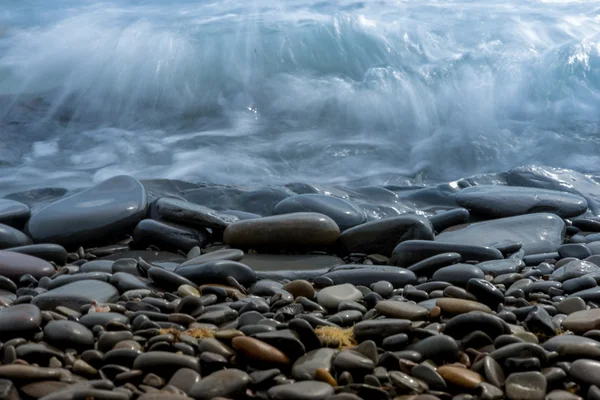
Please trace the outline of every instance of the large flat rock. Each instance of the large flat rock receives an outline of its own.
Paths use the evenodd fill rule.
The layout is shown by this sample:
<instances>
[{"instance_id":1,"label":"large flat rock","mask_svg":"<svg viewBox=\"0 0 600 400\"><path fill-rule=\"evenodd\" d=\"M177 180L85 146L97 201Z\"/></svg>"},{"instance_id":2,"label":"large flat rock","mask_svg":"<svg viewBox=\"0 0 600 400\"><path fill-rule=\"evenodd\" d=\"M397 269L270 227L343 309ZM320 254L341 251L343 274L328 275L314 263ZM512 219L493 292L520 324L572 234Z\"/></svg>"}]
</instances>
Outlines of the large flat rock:
<instances>
[{"instance_id":1,"label":"large flat rock","mask_svg":"<svg viewBox=\"0 0 600 400\"><path fill-rule=\"evenodd\" d=\"M459 205L475 213L494 218L508 217L534 213L545 212L552 213L564 218L574 217L583 214L587 209L587 201L579 195L553 190L513 186L493 185L474 186L464 189L457 194L456 199Z\"/></svg>"},{"instance_id":2,"label":"large flat rock","mask_svg":"<svg viewBox=\"0 0 600 400\"><path fill-rule=\"evenodd\" d=\"M493 246L503 241L520 242L526 254L534 254L555 252L562 243L565 236L565 222L557 215L546 213L537 213L482 222L468 225L464 228L443 232L435 238L435 242L473 245L480 246Z\"/></svg>"},{"instance_id":3,"label":"large flat rock","mask_svg":"<svg viewBox=\"0 0 600 400\"><path fill-rule=\"evenodd\" d=\"M32 300L31 304L35 305L42 310L53 310L58 306L64 306L79 311L81 306L91 303L94 300L99 303L114 302L119 297L119 293L115 287L105 282L94 280L84 280L70 283L48 291L37 296Z\"/></svg>"},{"instance_id":4,"label":"large flat rock","mask_svg":"<svg viewBox=\"0 0 600 400\"><path fill-rule=\"evenodd\" d=\"M35 242L55 243L68 247L101 241L111 235L119 233L130 229L145 216L147 204L147 196L146 191L139 181L129 176L117 176L72 196L59 200L48 205L32 216L27 225L27 230Z\"/></svg>"}]
</instances>

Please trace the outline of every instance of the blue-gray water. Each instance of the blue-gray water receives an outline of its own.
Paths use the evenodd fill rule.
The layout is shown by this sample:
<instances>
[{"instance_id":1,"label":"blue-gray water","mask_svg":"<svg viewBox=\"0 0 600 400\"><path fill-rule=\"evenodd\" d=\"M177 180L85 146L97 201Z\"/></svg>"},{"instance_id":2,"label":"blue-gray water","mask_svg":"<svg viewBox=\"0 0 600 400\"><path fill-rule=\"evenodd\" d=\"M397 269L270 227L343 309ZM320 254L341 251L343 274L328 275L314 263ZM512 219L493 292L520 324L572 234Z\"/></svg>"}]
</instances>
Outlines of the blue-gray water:
<instances>
[{"instance_id":1,"label":"blue-gray water","mask_svg":"<svg viewBox=\"0 0 600 400\"><path fill-rule=\"evenodd\" d=\"M340 182L379 176L404 176L424 181L448 180L476 173L505 170L518 165L538 163L592 173L600 172L600 1L503 0L452 1L236 0L201 1L65 0L0 0L0 186L2 193L39 186L82 186L125 172L140 178L167 178L224 183Z\"/></svg>"}]
</instances>

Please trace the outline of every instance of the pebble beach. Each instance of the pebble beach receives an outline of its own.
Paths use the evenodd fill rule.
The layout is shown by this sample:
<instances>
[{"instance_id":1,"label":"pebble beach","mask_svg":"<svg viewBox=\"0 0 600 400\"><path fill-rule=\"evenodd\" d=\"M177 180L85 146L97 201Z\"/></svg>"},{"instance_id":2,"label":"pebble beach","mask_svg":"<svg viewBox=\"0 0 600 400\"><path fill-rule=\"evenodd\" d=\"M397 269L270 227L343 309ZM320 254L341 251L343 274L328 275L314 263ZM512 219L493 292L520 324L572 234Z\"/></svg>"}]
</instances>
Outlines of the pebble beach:
<instances>
[{"instance_id":1,"label":"pebble beach","mask_svg":"<svg viewBox=\"0 0 600 400\"><path fill-rule=\"evenodd\" d=\"M0 399L182 400L187 399L343 400L528 399L551 400L600 399L600 184L590 176L569 170L526 165L503 173L478 175L456 181L432 185L328 186L294 183L283 186L241 187L166 180L141 181L129 176L117 176L83 189L39 188L8 194L0 201Z\"/></svg>"}]
</instances>

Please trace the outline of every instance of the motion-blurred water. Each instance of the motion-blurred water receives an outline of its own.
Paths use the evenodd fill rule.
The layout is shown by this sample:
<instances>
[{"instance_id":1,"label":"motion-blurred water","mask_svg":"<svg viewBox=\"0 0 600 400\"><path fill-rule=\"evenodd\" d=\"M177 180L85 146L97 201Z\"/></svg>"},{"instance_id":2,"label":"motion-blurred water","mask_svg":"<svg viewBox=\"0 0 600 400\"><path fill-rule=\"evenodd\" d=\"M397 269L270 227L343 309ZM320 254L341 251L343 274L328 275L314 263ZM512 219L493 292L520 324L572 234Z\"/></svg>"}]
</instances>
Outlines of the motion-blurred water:
<instances>
[{"instance_id":1,"label":"motion-blurred water","mask_svg":"<svg viewBox=\"0 0 600 400\"><path fill-rule=\"evenodd\" d=\"M326 0L172 1L146 0L0 0L0 186L3 192L41 185L78 186L124 173L143 178L168 178L225 183L278 183L294 181L329 183L396 175L428 181L447 180L474 173L504 170L518 165L539 163L590 172L600 171L600 1L516 0L512 1L392 0L368 1Z\"/></svg>"}]
</instances>

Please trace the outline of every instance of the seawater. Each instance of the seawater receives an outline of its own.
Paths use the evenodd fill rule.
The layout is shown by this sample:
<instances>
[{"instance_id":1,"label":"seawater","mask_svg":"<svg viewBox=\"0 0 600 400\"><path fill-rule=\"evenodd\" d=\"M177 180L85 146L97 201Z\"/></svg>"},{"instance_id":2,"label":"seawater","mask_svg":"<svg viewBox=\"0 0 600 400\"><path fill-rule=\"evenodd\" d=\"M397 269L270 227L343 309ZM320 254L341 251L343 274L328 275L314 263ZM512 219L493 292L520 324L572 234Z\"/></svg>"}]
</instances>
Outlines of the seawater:
<instances>
[{"instance_id":1,"label":"seawater","mask_svg":"<svg viewBox=\"0 0 600 400\"><path fill-rule=\"evenodd\" d=\"M222 0L216 1L52 0L0 0L0 192L43 186L74 187L91 184L122 173L142 178L164 178L231 184L278 184L294 181L334 183L393 176L426 182L448 180L472 174L505 170L522 164L543 164L596 174L600 169L600 1L518 0L463 1Z\"/></svg>"}]
</instances>

